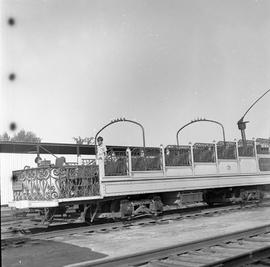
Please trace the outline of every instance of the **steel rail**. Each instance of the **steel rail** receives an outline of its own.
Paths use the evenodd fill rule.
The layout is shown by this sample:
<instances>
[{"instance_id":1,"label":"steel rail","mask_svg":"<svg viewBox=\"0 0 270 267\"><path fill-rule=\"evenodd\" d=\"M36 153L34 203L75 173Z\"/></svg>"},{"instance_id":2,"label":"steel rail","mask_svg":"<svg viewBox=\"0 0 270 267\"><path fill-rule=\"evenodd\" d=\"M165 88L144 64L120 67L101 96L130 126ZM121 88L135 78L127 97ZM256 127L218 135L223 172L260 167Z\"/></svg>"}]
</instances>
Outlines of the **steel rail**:
<instances>
[{"instance_id":1,"label":"steel rail","mask_svg":"<svg viewBox=\"0 0 270 267\"><path fill-rule=\"evenodd\" d=\"M178 245L169 246L161 248L151 250L140 253L136 253L128 255L112 258L108 258L91 261L89 261L68 265L64 267L88 267L92 266L101 267L126 266L142 266L153 261L158 262L158 260L166 258L172 255L175 255L208 247L223 243L227 241L239 239L268 232L270 232L270 224L268 224L263 226L241 231L223 235L212 238L202 239L194 242L190 242ZM266 248L270 250L270 244L266 242ZM205 264L205 266L216 266L216 262L215 265ZM247 253L251 256L250 252Z\"/></svg>"},{"instance_id":2,"label":"steel rail","mask_svg":"<svg viewBox=\"0 0 270 267\"><path fill-rule=\"evenodd\" d=\"M264 247L260 248L249 251L244 252L238 255L233 256L213 262L213 263L206 264L202 267L215 267L220 266L227 267L231 267L236 266L234 267L240 266L244 267L245 266L257 266L256 261L260 263L261 259L265 258L270 256L270 245L267 245ZM255 263L255 265L248 265L251 263ZM269 260L268 263L264 266L269 266ZM259 266L261 267L265 264L261 264ZM269 244L270 244L270 240L269 239Z\"/></svg>"},{"instance_id":3,"label":"steel rail","mask_svg":"<svg viewBox=\"0 0 270 267\"><path fill-rule=\"evenodd\" d=\"M24 233L24 236L28 236L32 238L52 238L56 236L66 236L81 233L89 235L102 232L102 233L107 232L118 230L130 229L132 227L145 226L147 225L152 226L167 223L170 221L175 221L192 218L204 216L209 216L217 214L222 214L230 212L234 212L244 209L257 208L257 203L250 203L243 207L240 205L233 205L218 207L208 207L202 206L196 207L192 207L181 210L181 215L176 213L180 211L175 209L175 213L170 214L170 210L168 215L166 213L160 218L154 218L144 217L126 222L122 221L113 222L89 225L86 226L85 223L67 224L58 224L47 227L47 228L36 226L36 228L28 228L19 230L14 224L12 231L6 232L2 232L3 239L8 238L13 238L17 236L11 233L15 230L20 234ZM22 220L18 224L23 225ZM26 227L28 225L27 220Z\"/></svg>"}]
</instances>

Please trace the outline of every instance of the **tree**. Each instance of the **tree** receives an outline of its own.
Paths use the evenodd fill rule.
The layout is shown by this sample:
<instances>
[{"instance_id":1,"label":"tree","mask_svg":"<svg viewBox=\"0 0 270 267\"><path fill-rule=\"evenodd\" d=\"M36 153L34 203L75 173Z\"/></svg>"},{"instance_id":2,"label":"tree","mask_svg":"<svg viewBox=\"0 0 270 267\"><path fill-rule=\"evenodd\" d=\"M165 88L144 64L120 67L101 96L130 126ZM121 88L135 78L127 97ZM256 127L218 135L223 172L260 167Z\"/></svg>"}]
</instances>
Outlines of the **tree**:
<instances>
[{"instance_id":1,"label":"tree","mask_svg":"<svg viewBox=\"0 0 270 267\"><path fill-rule=\"evenodd\" d=\"M83 144L84 140L85 139L80 137L80 136L78 137L73 137L73 139L76 143L77 144Z\"/></svg>"},{"instance_id":2,"label":"tree","mask_svg":"<svg viewBox=\"0 0 270 267\"><path fill-rule=\"evenodd\" d=\"M83 138L79 136L80 137L73 137L73 139L76 143L77 144L84 144L84 143L88 145L90 145L94 144L94 137L89 137L91 138L87 137Z\"/></svg>"},{"instance_id":3,"label":"tree","mask_svg":"<svg viewBox=\"0 0 270 267\"><path fill-rule=\"evenodd\" d=\"M11 138L10 141L17 142L32 142L39 143L41 142L41 138L37 137L36 134L30 131L27 131L27 132L23 129L20 131Z\"/></svg>"},{"instance_id":4,"label":"tree","mask_svg":"<svg viewBox=\"0 0 270 267\"><path fill-rule=\"evenodd\" d=\"M93 137L87 138L89 137L85 138L85 141L87 145L93 145L95 141L95 138Z\"/></svg>"},{"instance_id":5,"label":"tree","mask_svg":"<svg viewBox=\"0 0 270 267\"><path fill-rule=\"evenodd\" d=\"M10 141L11 137L9 136L7 132L3 132L5 133L2 135L0 135L0 141Z\"/></svg>"}]
</instances>

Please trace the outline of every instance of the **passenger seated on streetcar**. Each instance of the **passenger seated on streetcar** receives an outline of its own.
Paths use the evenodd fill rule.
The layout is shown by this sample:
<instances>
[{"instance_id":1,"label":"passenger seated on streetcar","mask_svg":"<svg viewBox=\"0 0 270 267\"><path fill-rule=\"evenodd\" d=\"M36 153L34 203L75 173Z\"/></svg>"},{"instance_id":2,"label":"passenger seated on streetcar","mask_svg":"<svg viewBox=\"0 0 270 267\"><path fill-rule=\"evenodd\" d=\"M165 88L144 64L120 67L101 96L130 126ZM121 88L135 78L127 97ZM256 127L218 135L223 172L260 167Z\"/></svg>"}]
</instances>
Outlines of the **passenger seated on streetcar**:
<instances>
[{"instance_id":1,"label":"passenger seated on streetcar","mask_svg":"<svg viewBox=\"0 0 270 267\"><path fill-rule=\"evenodd\" d=\"M137 150L135 150L135 152L133 156L132 157L132 170L137 171L142 171L146 170L146 166L145 157L144 149L140 149L139 151Z\"/></svg>"},{"instance_id":2,"label":"passenger seated on streetcar","mask_svg":"<svg viewBox=\"0 0 270 267\"><path fill-rule=\"evenodd\" d=\"M169 166L186 166L191 165L191 155L190 150L186 149L176 149L170 148L172 149L167 149L165 150L166 154L166 164Z\"/></svg>"},{"instance_id":3,"label":"passenger seated on streetcar","mask_svg":"<svg viewBox=\"0 0 270 267\"><path fill-rule=\"evenodd\" d=\"M115 153L113 150L109 150L111 151L108 151L107 156L105 162L105 175L113 175L117 172L115 170L116 168L116 159L117 161Z\"/></svg>"},{"instance_id":4,"label":"passenger seated on streetcar","mask_svg":"<svg viewBox=\"0 0 270 267\"><path fill-rule=\"evenodd\" d=\"M128 173L127 172L127 162L126 158L121 158L117 159L117 167L116 169L117 173L124 174Z\"/></svg>"},{"instance_id":5,"label":"passenger seated on streetcar","mask_svg":"<svg viewBox=\"0 0 270 267\"><path fill-rule=\"evenodd\" d=\"M105 162L105 174L108 175L121 175L126 174L127 170L127 161L126 156L124 156L112 150L108 152Z\"/></svg>"},{"instance_id":6,"label":"passenger seated on streetcar","mask_svg":"<svg viewBox=\"0 0 270 267\"><path fill-rule=\"evenodd\" d=\"M146 162L144 149L141 149L140 151L140 155L138 159L137 160L137 165L136 167L140 170L146 170Z\"/></svg>"},{"instance_id":7,"label":"passenger seated on streetcar","mask_svg":"<svg viewBox=\"0 0 270 267\"><path fill-rule=\"evenodd\" d=\"M114 151L112 151L111 154L111 160L112 162L116 162L117 160L117 159L116 155Z\"/></svg>"},{"instance_id":8,"label":"passenger seated on streetcar","mask_svg":"<svg viewBox=\"0 0 270 267\"><path fill-rule=\"evenodd\" d=\"M172 152L168 149L167 150L166 148L165 153L166 164L170 166L174 166L176 165L175 160L176 157L175 157L174 153L170 153Z\"/></svg>"}]
</instances>

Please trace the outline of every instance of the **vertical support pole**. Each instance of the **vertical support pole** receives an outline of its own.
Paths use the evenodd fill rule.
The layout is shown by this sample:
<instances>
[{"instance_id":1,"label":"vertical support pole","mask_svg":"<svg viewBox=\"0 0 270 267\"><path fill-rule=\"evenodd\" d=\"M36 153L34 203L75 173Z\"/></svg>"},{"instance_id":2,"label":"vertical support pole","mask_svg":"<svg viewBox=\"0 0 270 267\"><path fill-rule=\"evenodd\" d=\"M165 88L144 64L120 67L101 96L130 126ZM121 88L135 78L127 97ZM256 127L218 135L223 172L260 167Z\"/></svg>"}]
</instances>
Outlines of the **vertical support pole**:
<instances>
[{"instance_id":1,"label":"vertical support pole","mask_svg":"<svg viewBox=\"0 0 270 267\"><path fill-rule=\"evenodd\" d=\"M131 151L129 147L128 147L126 151L127 155L128 163L128 174L131 178L132 174L132 164L131 155Z\"/></svg>"},{"instance_id":2,"label":"vertical support pole","mask_svg":"<svg viewBox=\"0 0 270 267\"><path fill-rule=\"evenodd\" d=\"M162 163L163 175L166 176L166 172L165 157L165 153L163 145L162 144L160 145L161 151L161 157Z\"/></svg>"},{"instance_id":3,"label":"vertical support pole","mask_svg":"<svg viewBox=\"0 0 270 267\"><path fill-rule=\"evenodd\" d=\"M243 152L244 156L246 156L247 150L247 142L245 133L246 125L247 122L245 122L243 121L243 117L238 121L237 126L238 124L238 128L241 132L241 136L243 144Z\"/></svg>"},{"instance_id":4,"label":"vertical support pole","mask_svg":"<svg viewBox=\"0 0 270 267\"><path fill-rule=\"evenodd\" d=\"M77 165L79 163L79 159L80 153L79 145L77 144L76 150L77 154Z\"/></svg>"},{"instance_id":5,"label":"vertical support pole","mask_svg":"<svg viewBox=\"0 0 270 267\"><path fill-rule=\"evenodd\" d=\"M103 192L102 179L104 178L105 174L104 163L104 159L98 159L99 175L99 180L100 194L102 198L103 196Z\"/></svg>"},{"instance_id":6,"label":"vertical support pole","mask_svg":"<svg viewBox=\"0 0 270 267\"><path fill-rule=\"evenodd\" d=\"M253 138L254 146L254 150L256 161L256 169L258 174L260 172L259 165L259 160L257 152L257 143L255 139L256 138Z\"/></svg>"},{"instance_id":7,"label":"vertical support pole","mask_svg":"<svg viewBox=\"0 0 270 267\"><path fill-rule=\"evenodd\" d=\"M191 158L192 173L193 177L195 174L195 168L194 159L193 146L191 142L190 144Z\"/></svg>"},{"instance_id":8,"label":"vertical support pole","mask_svg":"<svg viewBox=\"0 0 270 267\"><path fill-rule=\"evenodd\" d=\"M246 137L245 130L243 130L245 129L241 130L241 135L243 142L244 151L245 151L247 146ZM246 154L246 152L243 153Z\"/></svg>"},{"instance_id":9,"label":"vertical support pole","mask_svg":"<svg viewBox=\"0 0 270 267\"><path fill-rule=\"evenodd\" d=\"M240 163L239 152L238 148L238 144L237 140L235 140L236 146L236 152L237 164L238 172L240 173L241 172Z\"/></svg>"},{"instance_id":10,"label":"vertical support pole","mask_svg":"<svg viewBox=\"0 0 270 267\"><path fill-rule=\"evenodd\" d=\"M243 142L243 153L246 157L247 153L247 143L246 139L245 130L241 130L241 135Z\"/></svg>"},{"instance_id":11,"label":"vertical support pole","mask_svg":"<svg viewBox=\"0 0 270 267\"><path fill-rule=\"evenodd\" d=\"M219 170L219 163L217 149L217 144L215 140L214 143L215 154L215 158L217 173L221 172Z\"/></svg>"}]
</instances>

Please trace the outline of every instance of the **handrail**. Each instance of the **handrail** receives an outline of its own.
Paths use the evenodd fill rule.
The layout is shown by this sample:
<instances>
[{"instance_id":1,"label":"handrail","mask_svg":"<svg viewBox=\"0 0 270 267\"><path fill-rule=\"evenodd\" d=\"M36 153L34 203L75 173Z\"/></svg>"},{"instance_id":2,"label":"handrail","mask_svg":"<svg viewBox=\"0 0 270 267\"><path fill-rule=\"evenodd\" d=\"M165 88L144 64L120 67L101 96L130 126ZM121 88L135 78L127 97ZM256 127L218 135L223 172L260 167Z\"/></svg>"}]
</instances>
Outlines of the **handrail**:
<instances>
[{"instance_id":1,"label":"handrail","mask_svg":"<svg viewBox=\"0 0 270 267\"><path fill-rule=\"evenodd\" d=\"M225 140L225 131L223 126L220 122L213 120L203 118L201 119L197 119L193 120L190 122L186 124L178 130L176 136L177 144L179 147L179 138L178 136L180 131L182 130L189 125L194 123L199 122L205 121L206 122L210 122L220 125L222 129L223 139L224 145L226 141Z\"/></svg>"},{"instance_id":2,"label":"handrail","mask_svg":"<svg viewBox=\"0 0 270 267\"><path fill-rule=\"evenodd\" d=\"M142 131L143 142L143 146L145 149L145 134L144 127L139 123L135 121L129 119L123 118L118 118L120 119L115 119L110 122L103 127L96 133L95 138L95 153L97 153L97 138L100 133L106 128L111 125L119 122L129 122L137 125L140 126L140 127Z\"/></svg>"}]
</instances>

